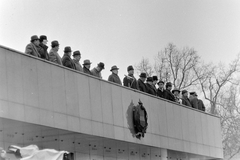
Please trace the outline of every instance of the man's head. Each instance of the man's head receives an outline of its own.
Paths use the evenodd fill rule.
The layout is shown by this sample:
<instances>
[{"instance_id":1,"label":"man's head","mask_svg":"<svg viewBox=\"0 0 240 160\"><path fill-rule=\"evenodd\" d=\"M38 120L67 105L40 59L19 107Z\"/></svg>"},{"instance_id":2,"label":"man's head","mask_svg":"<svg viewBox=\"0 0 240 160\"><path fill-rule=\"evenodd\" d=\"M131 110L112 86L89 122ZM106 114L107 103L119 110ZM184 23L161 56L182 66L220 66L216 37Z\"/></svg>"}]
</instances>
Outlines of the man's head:
<instances>
[{"instance_id":1,"label":"man's head","mask_svg":"<svg viewBox=\"0 0 240 160\"><path fill-rule=\"evenodd\" d=\"M51 42L51 47L56 51L60 50L59 49L59 45L58 41L55 40Z\"/></svg>"},{"instance_id":2,"label":"man's head","mask_svg":"<svg viewBox=\"0 0 240 160\"><path fill-rule=\"evenodd\" d=\"M97 65L97 68L99 72L103 70L104 68L105 70L104 64L105 63L101 62Z\"/></svg>"},{"instance_id":3,"label":"man's head","mask_svg":"<svg viewBox=\"0 0 240 160\"><path fill-rule=\"evenodd\" d=\"M78 51L74 51L73 54L74 59L78 61L79 62L81 58L81 54L80 51L76 50Z\"/></svg>"},{"instance_id":4,"label":"man's head","mask_svg":"<svg viewBox=\"0 0 240 160\"><path fill-rule=\"evenodd\" d=\"M32 43L37 46L41 43L40 42L39 39L37 35L33 35L31 38L31 43Z\"/></svg>"},{"instance_id":5,"label":"man's head","mask_svg":"<svg viewBox=\"0 0 240 160\"><path fill-rule=\"evenodd\" d=\"M158 84L159 88L162 89L164 88L164 83L161 79L157 84Z\"/></svg>"},{"instance_id":6,"label":"man's head","mask_svg":"<svg viewBox=\"0 0 240 160\"><path fill-rule=\"evenodd\" d=\"M182 90L182 96L184 97L188 97L188 91L186 90Z\"/></svg>"},{"instance_id":7,"label":"man's head","mask_svg":"<svg viewBox=\"0 0 240 160\"><path fill-rule=\"evenodd\" d=\"M156 85L158 80L158 77L156 76L154 76L152 77L153 81L153 85Z\"/></svg>"},{"instance_id":8,"label":"man's head","mask_svg":"<svg viewBox=\"0 0 240 160\"><path fill-rule=\"evenodd\" d=\"M195 92L190 92L190 96L189 97L190 99L197 98L197 93Z\"/></svg>"},{"instance_id":9,"label":"man's head","mask_svg":"<svg viewBox=\"0 0 240 160\"><path fill-rule=\"evenodd\" d=\"M139 76L142 81L145 82L146 78L147 78L146 73L141 73Z\"/></svg>"},{"instance_id":10,"label":"man's head","mask_svg":"<svg viewBox=\"0 0 240 160\"><path fill-rule=\"evenodd\" d=\"M151 85L153 84L153 80L152 77L147 77L147 78L146 82Z\"/></svg>"},{"instance_id":11,"label":"man's head","mask_svg":"<svg viewBox=\"0 0 240 160\"><path fill-rule=\"evenodd\" d=\"M113 66L112 66L110 71L115 74L119 74L118 73L119 68L115 65Z\"/></svg>"},{"instance_id":12,"label":"man's head","mask_svg":"<svg viewBox=\"0 0 240 160\"><path fill-rule=\"evenodd\" d=\"M177 97L179 97L180 91L180 90L176 88L172 90L173 95Z\"/></svg>"},{"instance_id":13,"label":"man's head","mask_svg":"<svg viewBox=\"0 0 240 160\"><path fill-rule=\"evenodd\" d=\"M131 65L127 67L128 74L133 75L134 73L134 69L132 65Z\"/></svg>"},{"instance_id":14,"label":"man's head","mask_svg":"<svg viewBox=\"0 0 240 160\"><path fill-rule=\"evenodd\" d=\"M91 64L90 60L86 59L88 60L84 60L83 66L89 69L90 69L91 65Z\"/></svg>"},{"instance_id":15,"label":"man's head","mask_svg":"<svg viewBox=\"0 0 240 160\"><path fill-rule=\"evenodd\" d=\"M171 91L172 89L172 83L171 82L167 82L166 85L166 90L167 90Z\"/></svg>"},{"instance_id":16,"label":"man's head","mask_svg":"<svg viewBox=\"0 0 240 160\"><path fill-rule=\"evenodd\" d=\"M68 46L64 48L64 53L69 55L70 57L72 52L72 51L70 46Z\"/></svg>"},{"instance_id":17,"label":"man's head","mask_svg":"<svg viewBox=\"0 0 240 160\"><path fill-rule=\"evenodd\" d=\"M40 43L42 43L46 45L47 45L48 39L47 41L47 36L43 35L41 35L40 38Z\"/></svg>"}]
</instances>

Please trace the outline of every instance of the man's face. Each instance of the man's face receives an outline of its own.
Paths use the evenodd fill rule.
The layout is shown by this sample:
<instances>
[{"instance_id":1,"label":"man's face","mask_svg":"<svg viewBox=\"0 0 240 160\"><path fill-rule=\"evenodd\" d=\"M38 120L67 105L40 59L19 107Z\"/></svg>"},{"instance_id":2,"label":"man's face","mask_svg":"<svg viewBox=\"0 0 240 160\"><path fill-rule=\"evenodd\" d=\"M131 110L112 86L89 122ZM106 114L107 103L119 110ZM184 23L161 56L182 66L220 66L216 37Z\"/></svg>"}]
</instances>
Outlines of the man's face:
<instances>
[{"instance_id":1,"label":"man's face","mask_svg":"<svg viewBox=\"0 0 240 160\"><path fill-rule=\"evenodd\" d=\"M48 41L44 39L42 42L43 44L47 45L47 43Z\"/></svg>"},{"instance_id":2,"label":"man's face","mask_svg":"<svg viewBox=\"0 0 240 160\"><path fill-rule=\"evenodd\" d=\"M183 94L184 97L188 97L188 92L187 92Z\"/></svg>"},{"instance_id":3,"label":"man's face","mask_svg":"<svg viewBox=\"0 0 240 160\"><path fill-rule=\"evenodd\" d=\"M148 84L152 85L154 83L151 81L147 81Z\"/></svg>"},{"instance_id":4,"label":"man's face","mask_svg":"<svg viewBox=\"0 0 240 160\"><path fill-rule=\"evenodd\" d=\"M118 74L118 70L113 70L111 71L115 74Z\"/></svg>"},{"instance_id":5,"label":"man's face","mask_svg":"<svg viewBox=\"0 0 240 160\"><path fill-rule=\"evenodd\" d=\"M173 95L174 94L177 98L179 96L179 92L178 91L174 91Z\"/></svg>"},{"instance_id":6,"label":"man's face","mask_svg":"<svg viewBox=\"0 0 240 160\"><path fill-rule=\"evenodd\" d=\"M164 84L163 83L159 83L159 88L162 89L164 88Z\"/></svg>"},{"instance_id":7,"label":"man's face","mask_svg":"<svg viewBox=\"0 0 240 160\"><path fill-rule=\"evenodd\" d=\"M34 40L33 43L37 46L39 46L40 42L39 40Z\"/></svg>"},{"instance_id":8,"label":"man's face","mask_svg":"<svg viewBox=\"0 0 240 160\"><path fill-rule=\"evenodd\" d=\"M58 51L59 50L59 46L55 46L55 50Z\"/></svg>"},{"instance_id":9,"label":"man's face","mask_svg":"<svg viewBox=\"0 0 240 160\"><path fill-rule=\"evenodd\" d=\"M133 75L134 74L134 70L130 70L129 72L128 70L128 73Z\"/></svg>"},{"instance_id":10,"label":"man's face","mask_svg":"<svg viewBox=\"0 0 240 160\"><path fill-rule=\"evenodd\" d=\"M92 64L89 64L84 66L89 69L90 69L91 65Z\"/></svg>"},{"instance_id":11,"label":"man's face","mask_svg":"<svg viewBox=\"0 0 240 160\"><path fill-rule=\"evenodd\" d=\"M168 86L167 89L171 91L172 90L172 86Z\"/></svg>"}]
</instances>

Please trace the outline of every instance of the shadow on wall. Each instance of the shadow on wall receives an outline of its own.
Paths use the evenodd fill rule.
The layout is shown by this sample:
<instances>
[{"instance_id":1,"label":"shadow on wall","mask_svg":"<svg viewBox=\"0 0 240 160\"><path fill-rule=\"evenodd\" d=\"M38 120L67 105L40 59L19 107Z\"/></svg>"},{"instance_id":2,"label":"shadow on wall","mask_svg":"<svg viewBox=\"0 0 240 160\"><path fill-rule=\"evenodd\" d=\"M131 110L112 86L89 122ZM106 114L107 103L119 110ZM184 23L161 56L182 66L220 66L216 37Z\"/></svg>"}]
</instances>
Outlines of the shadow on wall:
<instances>
[{"instance_id":1,"label":"shadow on wall","mask_svg":"<svg viewBox=\"0 0 240 160\"><path fill-rule=\"evenodd\" d=\"M126 112L126 116L128 125L128 128L129 130L132 135L132 137L135 137L135 133L133 125L133 110L134 106L133 99L128 107L128 108Z\"/></svg>"}]
</instances>

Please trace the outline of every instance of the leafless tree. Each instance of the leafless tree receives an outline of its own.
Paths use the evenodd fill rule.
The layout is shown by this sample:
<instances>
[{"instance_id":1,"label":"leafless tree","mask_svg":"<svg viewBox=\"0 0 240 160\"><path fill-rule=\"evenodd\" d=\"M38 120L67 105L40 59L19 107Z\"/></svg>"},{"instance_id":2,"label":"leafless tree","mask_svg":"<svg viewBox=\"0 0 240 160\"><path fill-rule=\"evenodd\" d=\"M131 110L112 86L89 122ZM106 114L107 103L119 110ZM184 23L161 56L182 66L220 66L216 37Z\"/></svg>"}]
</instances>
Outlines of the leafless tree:
<instances>
[{"instance_id":1,"label":"leafless tree","mask_svg":"<svg viewBox=\"0 0 240 160\"><path fill-rule=\"evenodd\" d=\"M147 77L152 76L154 72L153 69L152 65L150 63L148 58L142 58L142 59L136 66L135 64L135 69L137 72L139 74L143 72L147 74Z\"/></svg>"},{"instance_id":2,"label":"leafless tree","mask_svg":"<svg viewBox=\"0 0 240 160\"><path fill-rule=\"evenodd\" d=\"M240 114L239 110L240 108L240 104L238 88L236 85L230 85L229 87L225 87L224 92L219 94L219 100L220 98L219 105L220 107L218 111L218 115L219 115L221 119L222 134L223 142L222 140L223 145L224 153L225 158L228 160L232 159L236 154L240 153Z\"/></svg>"},{"instance_id":3,"label":"leafless tree","mask_svg":"<svg viewBox=\"0 0 240 160\"><path fill-rule=\"evenodd\" d=\"M227 68L222 64L216 65L218 66L208 65L204 65L204 64L200 67L194 67L195 74L197 75L200 87L203 93L204 97L210 104L210 113L213 114L217 114L217 108L219 101L219 95L224 86L228 84L233 84L237 85L239 83L235 78L235 73L237 73L239 69L240 59L239 55L232 63L231 62L228 68Z\"/></svg>"},{"instance_id":4,"label":"leafless tree","mask_svg":"<svg viewBox=\"0 0 240 160\"><path fill-rule=\"evenodd\" d=\"M174 86L180 89L186 88L190 86L196 85L198 81L198 79L194 72L193 68L198 65L200 58L194 49L186 47L182 49L178 49L174 44L170 43L164 50L158 53L155 64L155 70L159 75L159 77L164 79L168 81L172 81Z\"/></svg>"}]
</instances>

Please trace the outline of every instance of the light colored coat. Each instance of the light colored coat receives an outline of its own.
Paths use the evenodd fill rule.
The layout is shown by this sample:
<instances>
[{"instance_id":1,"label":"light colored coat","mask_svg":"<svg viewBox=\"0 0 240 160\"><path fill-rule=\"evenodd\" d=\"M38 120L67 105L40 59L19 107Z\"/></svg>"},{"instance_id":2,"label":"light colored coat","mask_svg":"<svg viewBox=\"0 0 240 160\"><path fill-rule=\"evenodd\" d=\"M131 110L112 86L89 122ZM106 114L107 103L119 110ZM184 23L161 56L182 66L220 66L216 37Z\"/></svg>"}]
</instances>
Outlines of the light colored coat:
<instances>
[{"instance_id":1,"label":"light colored coat","mask_svg":"<svg viewBox=\"0 0 240 160\"><path fill-rule=\"evenodd\" d=\"M49 61L62 65L62 61L61 58L57 52L52 49L51 49L49 53Z\"/></svg>"},{"instance_id":2,"label":"light colored coat","mask_svg":"<svg viewBox=\"0 0 240 160\"><path fill-rule=\"evenodd\" d=\"M38 51L37 47L32 43L31 43L27 45L25 49L25 53L28 54L38 57L41 57L39 52Z\"/></svg>"}]
</instances>

